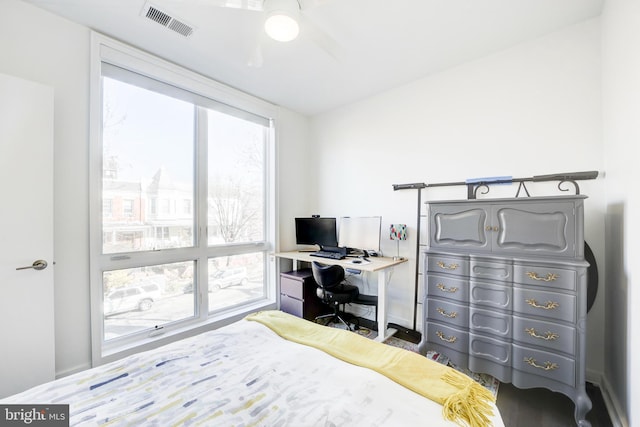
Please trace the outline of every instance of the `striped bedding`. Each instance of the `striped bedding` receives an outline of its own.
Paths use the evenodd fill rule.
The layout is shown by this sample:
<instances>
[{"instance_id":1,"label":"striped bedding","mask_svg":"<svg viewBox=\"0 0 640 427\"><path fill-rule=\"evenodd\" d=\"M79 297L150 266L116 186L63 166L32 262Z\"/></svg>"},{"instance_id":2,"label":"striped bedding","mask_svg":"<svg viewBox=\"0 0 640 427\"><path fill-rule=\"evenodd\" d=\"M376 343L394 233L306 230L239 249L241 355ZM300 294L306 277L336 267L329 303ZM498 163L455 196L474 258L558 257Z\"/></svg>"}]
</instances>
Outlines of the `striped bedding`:
<instances>
[{"instance_id":1,"label":"striped bedding","mask_svg":"<svg viewBox=\"0 0 640 427\"><path fill-rule=\"evenodd\" d=\"M405 388L376 372L341 361L319 350L282 339L268 328L257 322L242 320L228 326L44 384L5 399L0 403L43 404L70 404L70 425L131 426L312 426L407 426L423 425L432 427L457 425L442 418L442 406ZM497 408L494 408L494 426L503 427Z\"/></svg>"}]
</instances>

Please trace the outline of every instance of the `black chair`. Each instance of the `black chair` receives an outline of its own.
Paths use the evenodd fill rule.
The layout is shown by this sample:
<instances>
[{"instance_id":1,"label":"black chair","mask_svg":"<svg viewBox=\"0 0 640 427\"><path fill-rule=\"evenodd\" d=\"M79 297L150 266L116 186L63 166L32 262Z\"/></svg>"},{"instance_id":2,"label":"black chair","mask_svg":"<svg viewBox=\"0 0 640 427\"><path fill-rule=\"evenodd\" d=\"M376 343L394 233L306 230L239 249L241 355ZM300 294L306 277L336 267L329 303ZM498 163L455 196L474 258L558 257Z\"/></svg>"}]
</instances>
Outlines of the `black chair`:
<instances>
[{"instance_id":1,"label":"black chair","mask_svg":"<svg viewBox=\"0 0 640 427\"><path fill-rule=\"evenodd\" d=\"M357 298L351 302L358 305L373 306L375 309L375 315L374 319L375 319L372 323L370 327L373 329L377 329L378 309L378 299L377 295L371 295L363 294L359 293ZM369 325L366 326L369 327Z\"/></svg>"},{"instance_id":2,"label":"black chair","mask_svg":"<svg viewBox=\"0 0 640 427\"><path fill-rule=\"evenodd\" d=\"M317 291L317 295L322 301L333 309L333 313L319 316L314 319L317 320L329 318L335 322L341 322L350 330L352 330L350 325L344 319L346 315L344 311L340 312L340 306L352 302L358 297L359 293L358 287L344 283L345 273L344 269L338 265L324 265L314 261L312 263L312 274L318 286Z\"/></svg>"}]
</instances>

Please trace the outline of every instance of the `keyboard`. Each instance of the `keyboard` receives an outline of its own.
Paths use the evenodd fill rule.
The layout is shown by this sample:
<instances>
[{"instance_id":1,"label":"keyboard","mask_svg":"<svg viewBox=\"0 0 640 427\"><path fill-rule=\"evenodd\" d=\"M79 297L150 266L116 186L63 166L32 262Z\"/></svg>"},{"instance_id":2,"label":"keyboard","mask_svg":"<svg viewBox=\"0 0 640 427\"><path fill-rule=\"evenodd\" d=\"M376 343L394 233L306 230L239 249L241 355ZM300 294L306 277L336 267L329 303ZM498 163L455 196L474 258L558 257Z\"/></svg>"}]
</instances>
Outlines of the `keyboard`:
<instances>
[{"instance_id":1,"label":"keyboard","mask_svg":"<svg viewBox=\"0 0 640 427\"><path fill-rule=\"evenodd\" d=\"M342 254L338 252L321 251L317 251L309 254L311 255L309 256L314 256L319 257L340 260L345 258L345 255Z\"/></svg>"}]
</instances>

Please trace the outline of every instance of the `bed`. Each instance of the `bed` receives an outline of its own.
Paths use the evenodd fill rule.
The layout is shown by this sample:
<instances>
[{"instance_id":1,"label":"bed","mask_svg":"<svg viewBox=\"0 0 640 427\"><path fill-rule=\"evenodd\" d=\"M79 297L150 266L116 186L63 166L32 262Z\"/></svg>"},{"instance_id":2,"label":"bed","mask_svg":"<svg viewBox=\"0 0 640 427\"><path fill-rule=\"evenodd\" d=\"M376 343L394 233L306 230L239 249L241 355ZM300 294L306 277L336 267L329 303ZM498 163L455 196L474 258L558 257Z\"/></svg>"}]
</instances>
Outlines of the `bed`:
<instances>
[{"instance_id":1,"label":"bed","mask_svg":"<svg viewBox=\"0 0 640 427\"><path fill-rule=\"evenodd\" d=\"M278 311L266 311L253 314L231 325L44 384L0 401L4 404L70 404L70 425L244 426L399 426L424 424L429 426L482 425L504 426L491 394L474 382L469 383L456 376L457 385L440 379L450 371L467 378L455 371L412 352L375 342L350 332L321 326ZM444 402L439 396L425 397L442 386L448 394ZM422 372L436 368L431 376ZM456 401L452 394L465 397Z\"/></svg>"}]
</instances>

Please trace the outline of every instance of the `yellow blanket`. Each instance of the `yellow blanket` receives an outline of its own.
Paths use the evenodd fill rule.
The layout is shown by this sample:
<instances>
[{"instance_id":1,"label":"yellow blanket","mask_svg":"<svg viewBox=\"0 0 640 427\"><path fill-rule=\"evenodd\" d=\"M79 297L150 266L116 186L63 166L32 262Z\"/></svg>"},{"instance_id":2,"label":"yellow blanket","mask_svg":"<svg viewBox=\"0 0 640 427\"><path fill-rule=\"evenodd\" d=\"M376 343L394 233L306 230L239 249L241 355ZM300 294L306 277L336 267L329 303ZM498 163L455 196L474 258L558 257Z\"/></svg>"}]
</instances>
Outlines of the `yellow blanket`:
<instances>
[{"instance_id":1,"label":"yellow blanket","mask_svg":"<svg viewBox=\"0 0 640 427\"><path fill-rule=\"evenodd\" d=\"M489 418L493 412L490 403L495 401L494 395L467 376L451 368L428 359L416 353L376 342L345 330L322 326L280 311L263 311L248 315L246 319L262 323L287 340L314 347L346 362L374 370L386 376L401 385L425 397L443 405L443 416L448 420L453 421L462 426L483 427L491 425Z\"/></svg>"}]
</instances>

